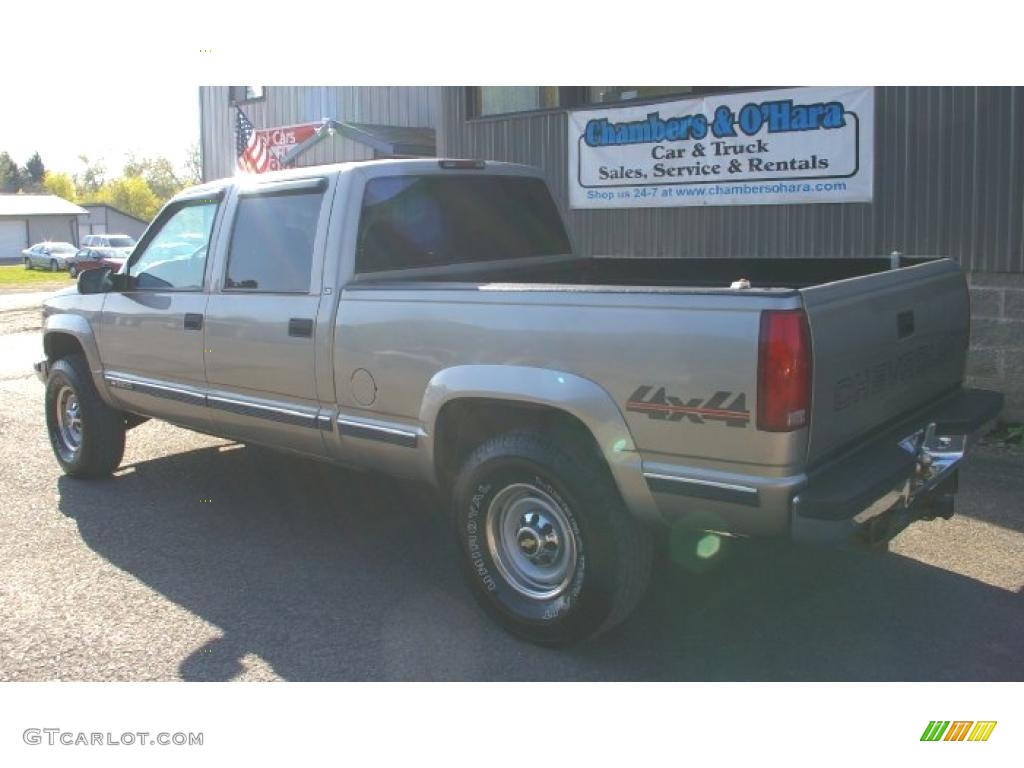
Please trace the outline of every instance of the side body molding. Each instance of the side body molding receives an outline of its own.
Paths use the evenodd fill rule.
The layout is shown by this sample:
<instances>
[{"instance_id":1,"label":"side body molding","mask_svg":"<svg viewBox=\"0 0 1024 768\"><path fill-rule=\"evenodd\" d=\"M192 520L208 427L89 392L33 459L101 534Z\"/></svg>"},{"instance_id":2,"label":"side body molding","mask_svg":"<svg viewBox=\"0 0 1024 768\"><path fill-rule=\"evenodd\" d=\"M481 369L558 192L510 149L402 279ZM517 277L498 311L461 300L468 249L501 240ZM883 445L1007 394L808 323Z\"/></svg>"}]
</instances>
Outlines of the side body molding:
<instances>
[{"instance_id":1,"label":"side body molding","mask_svg":"<svg viewBox=\"0 0 1024 768\"><path fill-rule=\"evenodd\" d=\"M440 370L429 382L421 405L420 422L428 433L423 448L425 461L433 468L437 417L446 403L463 398L487 398L548 406L570 413L589 429L603 454L623 498L630 510L639 517L652 521L660 520L653 497L643 477L641 459L623 415L609 394L593 381L567 372L533 367L505 365L464 365Z\"/></svg>"},{"instance_id":2,"label":"side body molding","mask_svg":"<svg viewBox=\"0 0 1024 768\"><path fill-rule=\"evenodd\" d=\"M103 368L94 331L87 318L81 315L72 313L55 313L47 317L42 330L43 338L43 345L47 358L52 358L52 340L56 334L64 334L75 338L83 350L97 390L105 401L113 407L103 376Z\"/></svg>"}]
</instances>

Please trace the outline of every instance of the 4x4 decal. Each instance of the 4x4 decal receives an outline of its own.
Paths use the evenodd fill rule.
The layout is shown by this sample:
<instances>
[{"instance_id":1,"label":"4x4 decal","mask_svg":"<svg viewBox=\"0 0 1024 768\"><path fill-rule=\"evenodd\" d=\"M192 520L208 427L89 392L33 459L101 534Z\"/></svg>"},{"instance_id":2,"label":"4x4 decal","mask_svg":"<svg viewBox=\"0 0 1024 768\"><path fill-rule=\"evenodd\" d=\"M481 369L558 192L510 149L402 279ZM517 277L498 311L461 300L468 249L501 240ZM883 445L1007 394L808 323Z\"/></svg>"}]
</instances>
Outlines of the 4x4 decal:
<instances>
[{"instance_id":1,"label":"4x4 decal","mask_svg":"<svg viewBox=\"0 0 1024 768\"><path fill-rule=\"evenodd\" d=\"M657 388L652 395L648 396L656 387L645 385L639 387L630 397L626 405L626 411L644 413L652 419L676 422L686 419L691 423L702 424L708 421L721 421L731 427L746 427L750 420L750 412L746 409L745 393L734 394L728 391L718 391L705 401L701 398L691 398L684 403L681 398L667 395L664 387ZM731 398L731 402L724 404Z\"/></svg>"}]
</instances>

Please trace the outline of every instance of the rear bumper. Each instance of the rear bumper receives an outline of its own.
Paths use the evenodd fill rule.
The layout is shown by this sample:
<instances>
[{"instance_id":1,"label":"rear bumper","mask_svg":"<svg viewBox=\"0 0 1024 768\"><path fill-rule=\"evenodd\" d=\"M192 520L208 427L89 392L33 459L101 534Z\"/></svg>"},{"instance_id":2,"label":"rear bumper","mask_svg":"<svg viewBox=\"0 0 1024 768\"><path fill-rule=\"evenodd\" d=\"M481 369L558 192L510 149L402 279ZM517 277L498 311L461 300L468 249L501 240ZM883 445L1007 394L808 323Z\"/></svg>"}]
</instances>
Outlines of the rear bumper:
<instances>
[{"instance_id":1,"label":"rear bumper","mask_svg":"<svg viewBox=\"0 0 1024 768\"><path fill-rule=\"evenodd\" d=\"M981 390L962 390L917 416L909 426L905 424L811 473L792 501L791 534L796 540L833 543L861 539L876 540L890 538L915 520L952 516L959 464L978 437L999 414L1003 401L1002 394Z\"/></svg>"},{"instance_id":2,"label":"rear bumper","mask_svg":"<svg viewBox=\"0 0 1024 768\"><path fill-rule=\"evenodd\" d=\"M45 384L47 380L49 364L48 360L44 359L33 364L33 368L40 381Z\"/></svg>"}]
</instances>

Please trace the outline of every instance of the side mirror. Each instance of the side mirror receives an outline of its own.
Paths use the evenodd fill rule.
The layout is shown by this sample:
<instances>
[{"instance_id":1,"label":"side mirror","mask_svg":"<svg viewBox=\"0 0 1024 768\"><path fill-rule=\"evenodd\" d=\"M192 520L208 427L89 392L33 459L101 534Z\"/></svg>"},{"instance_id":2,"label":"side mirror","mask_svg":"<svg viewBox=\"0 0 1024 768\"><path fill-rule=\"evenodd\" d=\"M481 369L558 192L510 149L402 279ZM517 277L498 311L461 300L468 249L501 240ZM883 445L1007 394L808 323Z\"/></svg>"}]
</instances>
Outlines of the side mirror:
<instances>
[{"instance_id":1,"label":"side mirror","mask_svg":"<svg viewBox=\"0 0 1024 768\"><path fill-rule=\"evenodd\" d=\"M85 270L80 273L77 286L79 294L95 294L109 292L115 290L112 278L112 269L109 267L100 267L93 269Z\"/></svg>"}]
</instances>

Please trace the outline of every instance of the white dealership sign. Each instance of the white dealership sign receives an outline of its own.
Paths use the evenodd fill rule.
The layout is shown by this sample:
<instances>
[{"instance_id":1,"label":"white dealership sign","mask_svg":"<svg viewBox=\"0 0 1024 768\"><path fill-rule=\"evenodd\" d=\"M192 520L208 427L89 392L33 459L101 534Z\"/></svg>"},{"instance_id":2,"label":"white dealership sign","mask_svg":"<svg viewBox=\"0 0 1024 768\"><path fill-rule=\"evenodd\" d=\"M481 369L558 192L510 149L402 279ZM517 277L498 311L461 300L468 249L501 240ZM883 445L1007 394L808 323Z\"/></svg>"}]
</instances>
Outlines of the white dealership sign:
<instances>
[{"instance_id":1,"label":"white dealership sign","mask_svg":"<svg viewBox=\"0 0 1024 768\"><path fill-rule=\"evenodd\" d=\"M858 202L872 201L874 101L872 88L810 87L729 94L621 108L570 112L568 121L570 205L574 208L608 208Z\"/></svg>"}]
</instances>

